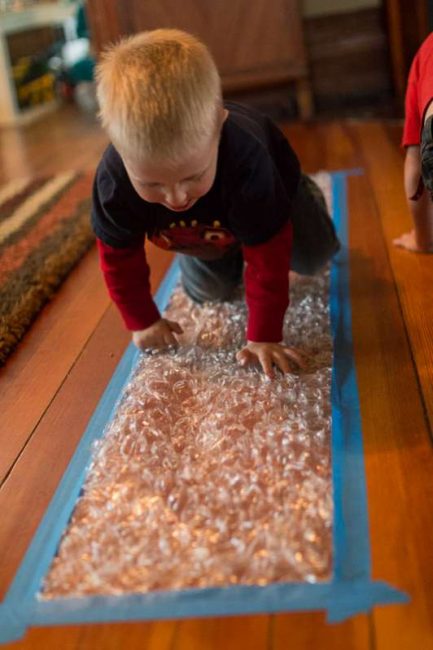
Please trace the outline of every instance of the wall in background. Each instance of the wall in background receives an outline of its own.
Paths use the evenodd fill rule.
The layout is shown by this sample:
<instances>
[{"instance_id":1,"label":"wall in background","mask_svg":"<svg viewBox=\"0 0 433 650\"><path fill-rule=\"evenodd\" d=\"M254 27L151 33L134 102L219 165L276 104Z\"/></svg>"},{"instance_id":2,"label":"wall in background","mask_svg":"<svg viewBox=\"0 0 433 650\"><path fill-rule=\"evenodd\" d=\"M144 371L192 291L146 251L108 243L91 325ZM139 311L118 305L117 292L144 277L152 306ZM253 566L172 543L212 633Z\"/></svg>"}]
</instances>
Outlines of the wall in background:
<instances>
[{"instance_id":1,"label":"wall in background","mask_svg":"<svg viewBox=\"0 0 433 650\"><path fill-rule=\"evenodd\" d=\"M384 110L385 114L393 109L393 89L386 24L382 7L358 8L354 10L335 13L304 17L305 40L309 61L313 93L318 111L342 112L361 109Z\"/></svg>"},{"instance_id":2,"label":"wall in background","mask_svg":"<svg viewBox=\"0 0 433 650\"><path fill-rule=\"evenodd\" d=\"M302 12L305 17L309 17L349 12L358 10L381 6L381 0L303 0L301 4L302 6Z\"/></svg>"}]
</instances>

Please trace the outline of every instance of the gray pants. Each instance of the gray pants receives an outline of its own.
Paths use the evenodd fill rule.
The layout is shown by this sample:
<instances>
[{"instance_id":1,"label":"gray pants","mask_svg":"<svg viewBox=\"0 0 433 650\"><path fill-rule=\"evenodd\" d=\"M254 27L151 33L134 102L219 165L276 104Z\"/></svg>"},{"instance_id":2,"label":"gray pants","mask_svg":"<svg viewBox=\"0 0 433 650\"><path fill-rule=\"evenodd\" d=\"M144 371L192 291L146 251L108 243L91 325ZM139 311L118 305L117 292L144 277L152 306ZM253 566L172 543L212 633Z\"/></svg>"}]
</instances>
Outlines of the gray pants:
<instances>
[{"instance_id":1,"label":"gray pants","mask_svg":"<svg viewBox=\"0 0 433 650\"><path fill-rule=\"evenodd\" d=\"M314 181L303 174L292 206L293 241L291 269L301 274L312 275L322 268L326 263L339 249L340 245L327 209L323 193ZM207 301L229 301L242 280L243 272L243 259L240 247L215 260L206 260L186 255L179 255L184 291L195 301L201 303Z\"/></svg>"}]
</instances>

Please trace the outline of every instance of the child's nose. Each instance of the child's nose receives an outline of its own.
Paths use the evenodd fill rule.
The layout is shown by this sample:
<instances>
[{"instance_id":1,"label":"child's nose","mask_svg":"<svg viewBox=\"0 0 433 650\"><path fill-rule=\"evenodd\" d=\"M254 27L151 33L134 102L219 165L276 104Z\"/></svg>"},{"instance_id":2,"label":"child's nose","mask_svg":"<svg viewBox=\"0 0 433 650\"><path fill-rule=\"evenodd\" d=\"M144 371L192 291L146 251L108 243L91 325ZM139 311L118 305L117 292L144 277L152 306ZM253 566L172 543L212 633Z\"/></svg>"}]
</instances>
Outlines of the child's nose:
<instances>
[{"instance_id":1,"label":"child's nose","mask_svg":"<svg viewBox=\"0 0 433 650\"><path fill-rule=\"evenodd\" d=\"M166 201L173 207L180 207L186 204L188 200L187 194L185 189L181 185L177 185L168 189L166 193Z\"/></svg>"}]
</instances>

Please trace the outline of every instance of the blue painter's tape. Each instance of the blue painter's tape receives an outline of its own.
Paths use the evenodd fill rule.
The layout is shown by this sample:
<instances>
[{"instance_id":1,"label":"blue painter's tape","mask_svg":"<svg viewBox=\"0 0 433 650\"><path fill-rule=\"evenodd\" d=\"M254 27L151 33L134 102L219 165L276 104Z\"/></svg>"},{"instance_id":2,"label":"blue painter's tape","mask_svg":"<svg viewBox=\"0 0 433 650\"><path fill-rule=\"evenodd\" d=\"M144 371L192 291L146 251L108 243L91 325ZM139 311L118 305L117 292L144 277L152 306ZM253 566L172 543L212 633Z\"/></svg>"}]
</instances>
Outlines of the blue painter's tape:
<instances>
[{"instance_id":1,"label":"blue painter's tape","mask_svg":"<svg viewBox=\"0 0 433 650\"><path fill-rule=\"evenodd\" d=\"M19 637L29 625L36 625L139 620L325 609L330 622L338 622L359 612L367 611L376 604L407 602L407 596L383 583L371 581L365 478L360 413L352 347L348 268L346 176L358 174L363 171L356 169L332 174L334 218L343 246L332 267L330 292L331 324L335 345L332 385L332 415L333 421L332 444L334 511L334 576L331 582L314 584L298 583L188 590L104 597L64 598L53 601L39 601L36 595L50 566L81 489L87 470L93 441L100 436L116 410L123 388L137 364L138 353L132 345L126 351L96 410L24 559L4 602L0 607L0 642L10 641ZM175 260L155 298L161 311L167 303L179 275L179 266Z\"/></svg>"},{"instance_id":2,"label":"blue painter's tape","mask_svg":"<svg viewBox=\"0 0 433 650\"><path fill-rule=\"evenodd\" d=\"M17 617L14 612L7 602L0 604L0 643L12 642L21 638L25 634L28 623L27 621Z\"/></svg>"},{"instance_id":3,"label":"blue painter's tape","mask_svg":"<svg viewBox=\"0 0 433 650\"><path fill-rule=\"evenodd\" d=\"M364 478L365 474L359 401L354 364L351 330L351 321L349 275L346 181L344 174L334 174L333 179L333 216L342 247L334 262L331 271L330 300L331 324L334 340L334 356L331 399L332 407L332 437L334 504L334 542L335 556L334 575L336 580L353 580L370 576L370 559L367 514L367 503Z\"/></svg>"},{"instance_id":4,"label":"blue painter's tape","mask_svg":"<svg viewBox=\"0 0 433 650\"><path fill-rule=\"evenodd\" d=\"M331 398L332 410L332 456L334 503L334 583L342 586L348 597L339 601L336 597L328 608L328 620L335 622L361 611L367 611L376 603L407 602L407 596L383 583L371 581L370 551L369 542L366 485L360 409L353 351L350 299L347 204L347 171L332 174L332 193L333 217L342 247L331 267L330 304L331 326L334 342L334 355ZM352 175L359 175L361 170L352 170Z\"/></svg>"}]
</instances>

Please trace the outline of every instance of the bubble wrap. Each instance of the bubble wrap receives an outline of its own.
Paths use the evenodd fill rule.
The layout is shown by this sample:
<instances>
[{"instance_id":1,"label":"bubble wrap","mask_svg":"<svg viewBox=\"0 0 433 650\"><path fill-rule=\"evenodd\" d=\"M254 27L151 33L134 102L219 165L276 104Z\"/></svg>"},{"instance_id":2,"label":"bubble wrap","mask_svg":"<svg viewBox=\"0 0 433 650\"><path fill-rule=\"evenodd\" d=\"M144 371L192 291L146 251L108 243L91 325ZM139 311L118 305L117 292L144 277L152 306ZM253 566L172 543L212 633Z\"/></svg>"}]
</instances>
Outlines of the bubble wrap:
<instances>
[{"instance_id":1,"label":"bubble wrap","mask_svg":"<svg viewBox=\"0 0 433 650\"><path fill-rule=\"evenodd\" d=\"M283 581L312 583L332 579L332 495L330 449L330 391L332 356L328 301L329 272L317 276L299 281L291 290L291 306L285 319L284 340L310 356L306 370L278 376L270 382L257 367L240 367L234 356L244 343L246 311L242 297L231 303L195 305L177 288L166 315L180 323L184 330L179 349L142 355L113 419L102 438L94 444L93 458L83 489L38 598L42 599L244 584L264 585Z\"/></svg>"}]
</instances>

